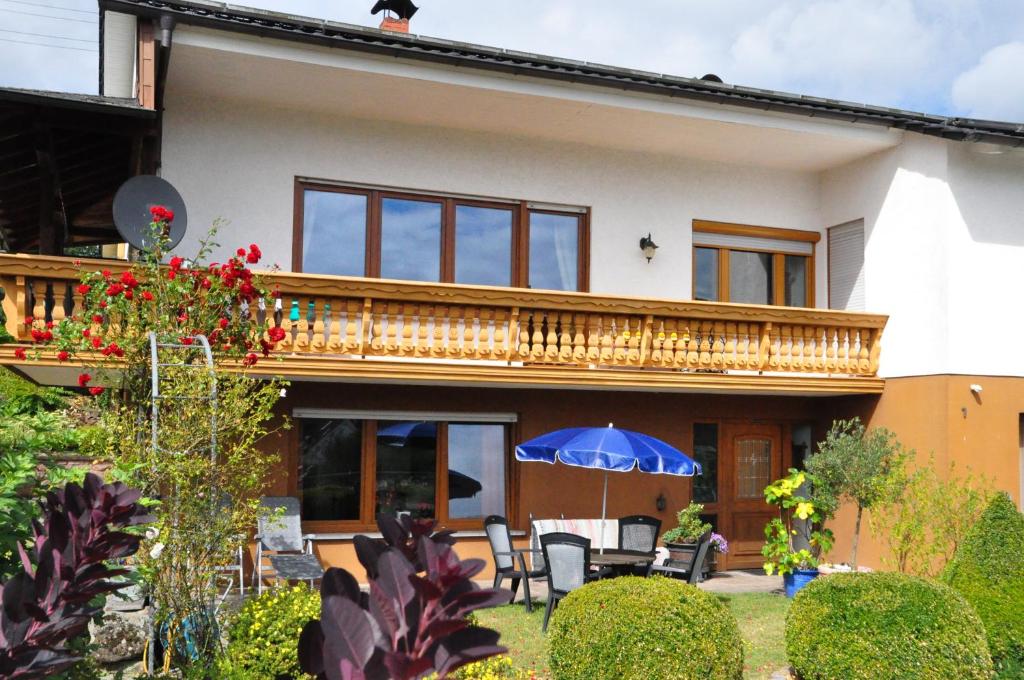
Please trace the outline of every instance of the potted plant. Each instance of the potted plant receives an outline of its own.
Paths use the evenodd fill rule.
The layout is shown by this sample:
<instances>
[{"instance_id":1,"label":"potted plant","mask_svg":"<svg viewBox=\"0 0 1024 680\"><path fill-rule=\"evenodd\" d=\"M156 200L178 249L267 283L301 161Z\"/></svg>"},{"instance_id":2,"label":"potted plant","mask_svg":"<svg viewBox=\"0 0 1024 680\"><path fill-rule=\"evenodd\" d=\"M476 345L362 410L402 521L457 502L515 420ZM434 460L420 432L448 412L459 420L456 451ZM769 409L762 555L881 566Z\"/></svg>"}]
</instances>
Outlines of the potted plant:
<instances>
[{"instance_id":1,"label":"potted plant","mask_svg":"<svg viewBox=\"0 0 1024 680\"><path fill-rule=\"evenodd\" d=\"M714 573L717 569L717 554L728 554L729 548L727 538L716 532L711 534L711 542L709 554L706 563L708 573Z\"/></svg>"},{"instance_id":2,"label":"potted plant","mask_svg":"<svg viewBox=\"0 0 1024 680\"><path fill-rule=\"evenodd\" d=\"M697 548L697 541L703 534L711 529L711 525L703 521L700 516L704 508L702 504L691 502L688 506L677 513L678 526L663 534L662 540L669 552L669 560L681 562L688 564Z\"/></svg>"},{"instance_id":3,"label":"potted plant","mask_svg":"<svg viewBox=\"0 0 1024 680\"><path fill-rule=\"evenodd\" d=\"M792 598L804 586L818 575L818 565L821 554L831 549L833 538L831 530L824 528L824 523L835 509L826 497L817 499L804 495L814 488L814 479L808 473L792 469L788 476L773 483L765 489L766 502L779 508L779 517L771 520L765 528L766 544L761 551L766 560L764 567L766 574L778 574L783 576L786 596Z\"/></svg>"}]
</instances>

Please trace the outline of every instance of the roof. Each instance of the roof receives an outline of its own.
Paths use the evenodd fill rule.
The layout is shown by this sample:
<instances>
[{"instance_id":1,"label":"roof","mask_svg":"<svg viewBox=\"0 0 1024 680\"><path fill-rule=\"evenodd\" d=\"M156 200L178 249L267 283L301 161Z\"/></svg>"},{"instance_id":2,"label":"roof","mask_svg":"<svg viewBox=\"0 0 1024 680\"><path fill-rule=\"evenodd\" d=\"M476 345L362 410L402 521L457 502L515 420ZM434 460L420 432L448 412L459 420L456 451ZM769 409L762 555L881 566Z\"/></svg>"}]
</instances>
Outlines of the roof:
<instances>
[{"instance_id":1,"label":"roof","mask_svg":"<svg viewBox=\"0 0 1024 680\"><path fill-rule=\"evenodd\" d=\"M382 54L411 60L467 67L698 101L848 122L885 126L954 140L992 143L1024 148L1024 124L944 116L728 84L604 65L416 35L387 32L372 28L202 0L167 2L160 0L99 0L100 8L154 18L167 14L180 23L273 38L317 44L367 53Z\"/></svg>"},{"instance_id":2,"label":"roof","mask_svg":"<svg viewBox=\"0 0 1024 680\"><path fill-rule=\"evenodd\" d=\"M124 115L148 117L155 117L156 112L142 107L135 98L109 97L95 94L73 93L16 88L0 87L0 102L7 102L108 113L115 115Z\"/></svg>"}]
</instances>

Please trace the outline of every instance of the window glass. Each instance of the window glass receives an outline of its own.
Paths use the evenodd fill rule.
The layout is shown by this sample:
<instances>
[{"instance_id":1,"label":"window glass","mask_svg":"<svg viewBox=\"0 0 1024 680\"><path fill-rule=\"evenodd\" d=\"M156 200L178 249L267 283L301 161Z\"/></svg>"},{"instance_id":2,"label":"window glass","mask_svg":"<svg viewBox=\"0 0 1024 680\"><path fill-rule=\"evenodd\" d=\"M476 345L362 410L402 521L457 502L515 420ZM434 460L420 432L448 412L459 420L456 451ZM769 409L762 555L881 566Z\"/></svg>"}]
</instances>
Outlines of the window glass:
<instances>
[{"instance_id":1,"label":"window glass","mask_svg":"<svg viewBox=\"0 0 1024 680\"><path fill-rule=\"evenodd\" d=\"M302 516L304 520L360 520L361 466L361 451L362 429L360 421L351 420L303 419L301 423L301 465L299 473L302 499Z\"/></svg>"},{"instance_id":2,"label":"window glass","mask_svg":"<svg viewBox=\"0 0 1024 680\"><path fill-rule=\"evenodd\" d=\"M457 205L455 211L455 282L468 284L506 286L511 284L512 210L465 205Z\"/></svg>"},{"instance_id":3,"label":"window glass","mask_svg":"<svg viewBox=\"0 0 1024 680\"><path fill-rule=\"evenodd\" d=\"M771 481L771 440L762 438L738 439L735 444L735 462L737 489L736 499L750 499L763 498L765 488Z\"/></svg>"},{"instance_id":4,"label":"window glass","mask_svg":"<svg viewBox=\"0 0 1024 680\"><path fill-rule=\"evenodd\" d=\"M529 287L539 289L574 291L578 289L578 248L580 217L576 215L531 212L529 216Z\"/></svg>"},{"instance_id":5,"label":"window glass","mask_svg":"<svg viewBox=\"0 0 1024 680\"><path fill-rule=\"evenodd\" d=\"M440 281L441 230L442 206L439 202L386 198L382 200L381 235L381 274L382 278L422 281Z\"/></svg>"},{"instance_id":6,"label":"window glass","mask_svg":"<svg viewBox=\"0 0 1024 680\"><path fill-rule=\"evenodd\" d=\"M375 512L396 513L407 512L418 518L434 518L435 506L437 439L437 422L396 421L380 421L377 428L376 447L376 497Z\"/></svg>"},{"instance_id":7,"label":"window glass","mask_svg":"<svg viewBox=\"0 0 1024 680\"><path fill-rule=\"evenodd\" d=\"M719 301L719 253L718 249L697 247L695 251L695 288L694 299L704 301Z\"/></svg>"},{"instance_id":8,"label":"window glass","mask_svg":"<svg viewBox=\"0 0 1024 680\"><path fill-rule=\"evenodd\" d=\"M807 307L807 256L785 255L785 276L784 303L786 306Z\"/></svg>"},{"instance_id":9,"label":"window glass","mask_svg":"<svg viewBox=\"0 0 1024 680\"><path fill-rule=\"evenodd\" d=\"M453 519L473 518L505 514L505 426L498 424L453 424L448 425L448 518Z\"/></svg>"},{"instance_id":10,"label":"window glass","mask_svg":"<svg viewBox=\"0 0 1024 680\"><path fill-rule=\"evenodd\" d=\"M312 273L352 276L365 276L365 264L367 209L368 197L364 195L329 191L304 190L303 233L302 238L303 254L302 271Z\"/></svg>"},{"instance_id":11,"label":"window glass","mask_svg":"<svg viewBox=\"0 0 1024 680\"><path fill-rule=\"evenodd\" d=\"M729 302L756 304L773 304L773 291L772 280L773 276L772 255L768 253L764 253L729 250Z\"/></svg>"},{"instance_id":12,"label":"window glass","mask_svg":"<svg viewBox=\"0 0 1024 680\"><path fill-rule=\"evenodd\" d=\"M702 475L693 476L693 501L701 503L713 503L718 501L718 425L713 423L694 423L693 446L694 458L702 467Z\"/></svg>"}]
</instances>

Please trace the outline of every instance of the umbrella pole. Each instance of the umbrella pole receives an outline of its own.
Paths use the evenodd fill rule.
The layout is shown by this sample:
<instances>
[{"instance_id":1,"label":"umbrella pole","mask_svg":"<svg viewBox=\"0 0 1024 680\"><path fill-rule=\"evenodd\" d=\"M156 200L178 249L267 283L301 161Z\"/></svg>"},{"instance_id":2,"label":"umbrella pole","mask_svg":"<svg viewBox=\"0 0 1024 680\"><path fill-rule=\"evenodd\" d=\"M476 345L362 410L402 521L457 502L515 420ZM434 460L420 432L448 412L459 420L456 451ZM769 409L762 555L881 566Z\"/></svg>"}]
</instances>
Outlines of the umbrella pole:
<instances>
[{"instance_id":1,"label":"umbrella pole","mask_svg":"<svg viewBox=\"0 0 1024 680\"><path fill-rule=\"evenodd\" d=\"M608 471L605 469L604 478L603 494L602 503L602 513L600 539L601 541L600 554L604 555L605 525L607 496L608 480Z\"/></svg>"}]
</instances>

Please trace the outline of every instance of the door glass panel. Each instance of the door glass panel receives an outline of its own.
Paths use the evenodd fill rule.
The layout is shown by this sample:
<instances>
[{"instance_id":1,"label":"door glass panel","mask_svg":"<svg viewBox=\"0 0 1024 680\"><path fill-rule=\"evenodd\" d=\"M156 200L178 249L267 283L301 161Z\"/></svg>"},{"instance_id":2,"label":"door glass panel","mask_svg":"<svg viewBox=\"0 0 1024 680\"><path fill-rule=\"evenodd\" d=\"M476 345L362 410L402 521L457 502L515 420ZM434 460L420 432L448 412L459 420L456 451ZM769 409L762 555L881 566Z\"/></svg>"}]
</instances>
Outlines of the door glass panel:
<instances>
[{"instance_id":1,"label":"door glass panel","mask_svg":"<svg viewBox=\"0 0 1024 680\"><path fill-rule=\"evenodd\" d=\"M397 421L380 421L377 428L376 447L376 513L409 513L416 518L434 518L435 509L437 436L437 422Z\"/></svg>"},{"instance_id":2,"label":"door glass panel","mask_svg":"<svg viewBox=\"0 0 1024 680\"><path fill-rule=\"evenodd\" d=\"M494 514L505 515L505 426L498 424L453 424L448 425L448 515L449 519L480 518Z\"/></svg>"},{"instance_id":3,"label":"door glass panel","mask_svg":"<svg viewBox=\"0 0 1024 680\"><path fill-rule=\"evenodd\" d=\"M786 306L807 307L807 257L803 256L785 255L785 278L784 303Z\"/></svg>"},{"instance_id":4,"label":"door glass panel","mask_svg":"<svg viewBox=\"0 0 1024 680\"><path fill-rule=\"evenodd\" d=\"M529 216L529 287L539 289L574 291L578 290L578 265L579 215L572 215L531 212Z\"/></svg>"},{"instance_id":5,"label":"door glass panel","mask_svg":"<svg viewBox=\"0 0 1024 680\"><path fill-rule=\"evenodd\" d=\"M438 202L385 198L382 202L381 233L381 274L383 278L423 281L440 281L440 273L442 204Z\"/></svg>"},{"instance_id":6,"label":"door glass panel","mask_svg":"<svg viewBox=\"0 0 1024 680\"><path fill-rule=\"evenodd\" d=\"M773 291L772 280L773 276L772 255L768 253L762 253L733 250L729 252L729 292L730 302L754 304L771 304L773 300Z\"/></svg>"},{"instance_id":7,"label":"door glass panel","mask_svg":"<svg viewBox=\"0 0 1024 680\"><path fill-rule=\"evenodd\" d=\"M358 520L360 514L362 426L360 421L345 419L302 419L300 423L301 445L300 481L302 500L302 516L304 520Z\"/></svg>"},{"instance_id":8,"label":"door glass panel","mask_svg":"<svg viewBox=\"0 0 1024 680\"><path fill-rule=\"evenodd\" d=\"M718 285L719 281L719 249L696 247L695 252L695 284L694 299L705 301L719 301Z\"/></svg>"},{"instance_id":9,"label":"door glass panel","mask_svg":"<svg viewBox=\"0 0 1024 680\"><path fill-rule=\"evenodd\" d=\"M464 205L457 205L455 216L455 282L478 285L510 286L511 280L512 210Z\"/></svg>"},{"instance_id":10,"label":"door glass panel","mask_svg":"<svg viewBox=\"0 0 1024 680\"><path fill-rule=\"evenodd\" d=\"M305 190L304 194L302 247L303 251L302 272L348 276L365 276L365 263L367 210L368 197L364 195L330 191Z\"/></svg>"},{"instance_id":11,"label":"door glass panel","mask_svg":"<svg viewBox=\"0 0 1024 680\"><path fill-rule=\"evenodd\" d=\"M746 438L736 440L735 446L737 489L737 499L756 499L763 498L765 488L770 483L771 468L772 440L765 438Z\"/></svg>"},{"instance_id":12,"label":"door glass panel","mask_svg":"<svg viewBox=\"0 0 1024 680\"><path fill-rule=\"evenodd\" d=\"M694 423L693 445L694 459L701 465L703 474L693 477L693 500L700 503L713 503L718 501L718 425L713 423Z\"/></svg>"}]
</instances>

